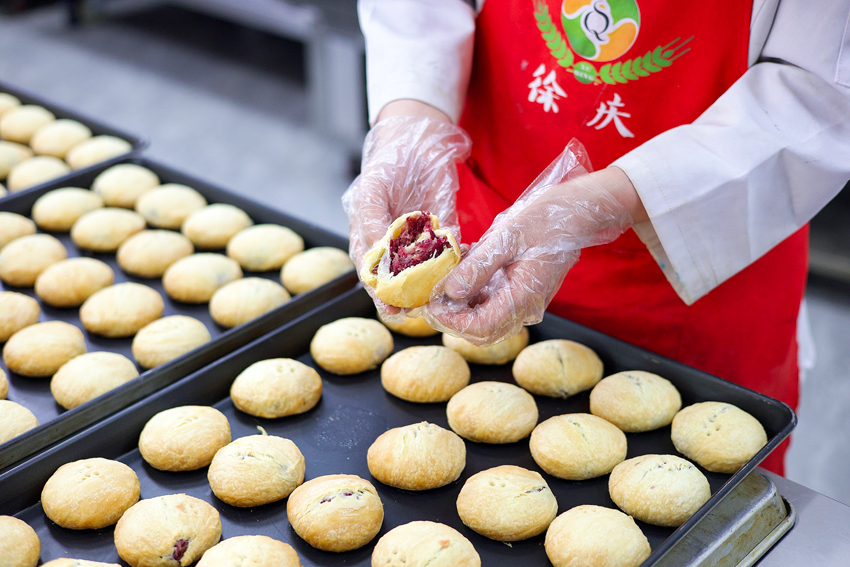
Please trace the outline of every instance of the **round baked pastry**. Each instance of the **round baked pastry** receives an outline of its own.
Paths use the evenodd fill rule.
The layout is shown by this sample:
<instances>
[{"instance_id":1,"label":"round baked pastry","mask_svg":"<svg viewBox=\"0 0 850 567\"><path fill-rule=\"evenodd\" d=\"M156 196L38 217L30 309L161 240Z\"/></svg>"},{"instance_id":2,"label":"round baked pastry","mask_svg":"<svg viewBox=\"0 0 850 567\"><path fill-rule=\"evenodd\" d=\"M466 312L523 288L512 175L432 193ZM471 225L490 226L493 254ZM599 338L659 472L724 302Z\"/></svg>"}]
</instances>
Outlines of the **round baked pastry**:
<instances>
[{"instance_id":1,"label":"round baked pastry","mask_svg":"<svg viewBox=\"0 0 850 567\"><path fill-rule=\"evenodd\" d=\"M186 237L179 233L166 230L144 230L131 236L120 245L117 252L117 260L122 269L126 272L144 278L150 278L161 277L169 266L181 258L191 255L194 251L194 247Z\"/></svg>"},{"instance_id":2,"label":"round baked pastry","mask_svg":"<svg viewBox=\"0 0 850 567\"><path fill-rule=\"evenodd\" d=\"M614 503L627 514L639 520L659 526L678 527L693 515L711 496L709 484L706 478L693 464L682 458L671 455L644 455L624 461L614 468L609 479L609 494Z\"/></svg>"},{"instance_id":3,"label":"round baked pastry","mask_svg":"<svg viewBox=\"0 0 850 567\"><path fill-rule=\"evenodd\" d=\"M104 207L103 200L96 194L90 190L74 187L67 187L49 191L37 199L32 208L32 218L42 230L53 232L69 232L74 224L80 217L89 212Z\"/></svg>"},{"instance_id":4,"label":"round baked pastry","mask_svg":"<svg viewBox=\"0 0 850 567\"><path fill-rule=\"evenodd\" d=\"M230 427L226 417L219 410L206 406L182 406L160 412L152 417L142 430L139 441L139 450L146 462L156 469L171 471L184 471L195 470L210 464L217 451L231 442Z\"/></svg>"},{"instance_id":5,"label":"round baked pastry","mask_svg":"<svg viewBox=\"0 0 850 567\"><path fill-rule=\"evenodd\" d=\"M208 302L217 290L228 283L241 278L243 274L237 262L221 254L211 253L199 253L180 258L165 270L162 281L164 288L170 297L178 301L186 303L201 303Z\"/></svg>"},{"instance_id":6,"label":"round baked pastry","mask_svg":"<svg viewBox=\"0 0 850 567\"><path fill-rule=\"evenodd\" d=\"M132 567L174 567L175 563L182 567L190 566L221 539L221 522L217 510L207 502L184 494L173 494L142 500L127 510L115 527L114 540L119 556Z\"/></svg>"},{"instance_id":7,"label":"round baked pastry","mask_svg":"<svg viewBox=\"0 0 850 567\"><path fill-rule=\"evenodd\" d=\"M440 229L439 220L435 215L415 210L398 218L390 225L384 238L376 243L364 256L360 277L364 284L374 288L376 296L389 305L404 308L417 308L429 303L432 288L460 262L461 252L453 234L449 230Z\"/></svg>"},{"instance_id":8,"label":"round baked pastry","mask_svg":"<svg viewBox=\"0 0 850 567\"><path fill-rule=\"evenodd\" d=\"M304 293L321 286L354 269L354 265L349 257L344 251L331 247L315 247L293 255L284 265L281 271L281 281L288 291L293 294Z\"/></svg>"},{"instance_id":9,"label":"round baked pastry","mask_svg":"<svg viewBox=\"0 0 850 567\"><path fill-rule=\"evenodd\" d=\"M53 375L50 385L51 392L58 404L67 409L71 409L91 400L139 376L139 373L134 363L120 354L108 352L92 352L75 357L66 363Z\"/></svg>"},{"instance_id":10,"label":"round baked pastry","mask_svg":"<svg viewBox=\"0 0 850 567\"><path fill-rule=\"evenodd\" d=\"M553 417L539 424L531 434L530 445L531 454L537 464L546 472L556 477L571 480L584 480L610 473L616 465L624 461L627 453L627 442L625 434L615 426L601 418L588 414L567 414Z\"/></svg>"},{"instance_id":11,"label":"round baked pastry","mask_svg":"<svg viewBox=\"0 0 850 567\"><path fill-rule=\"evenodd\" d=\"M39 275L35 283L35 293L46 303L55 307L78 307L89 297L96 292L111 285L114 280L114 271L105 263L94 258L78 257L60 261L50 266Z\"/></svg>"},{"instance_id":12,"label":"round baked pastry","mask_svg":"<svg viewBox=\"0 0 850 567\"><path fill-rule=\"evenodd\" d=\"M483 536L500 541L519 541L535 536L545 531L556 515L558 506L554 495L540 474L517 466L503 465L480 472L470 477L465 483L458 496L457 509L460 517L464 524Z\"/></svg>"},{"instance_id":13,"label":"round baked pastry","mask_svg":"<svg viewBox=\"0 0 850 567\"><path fill-rule=\"evenodd\" d=\"M343 375L357 374L378 367L393 350L393 340L390 332L376 320L354 317L350 317L338 320L323 326L315 333L310 345L310 352L317 364L325 370L334 374Z\"/></svg>"},{"instance_id":14,"label":"round baked pastry","mask_svg":"<svg viewBox=\"0 0 850 567\"><path fill-rule=\"evenodd\" d=\"M373 551L371 561L372 567L481 567L480 558L474 547L464 536L454 529L444 524L427 521L414 521L394 528L380 538Z\"/></svg>"},{"instance_id":15,"label":"round baked pastry","mask_svg":"<svg viewBox=\"0 0 850 567\"><path fill-rule=\"evenodd\" d=\"M163 315L164 303L160 293L147 286L131 282L125 282L105 288L91 295L80 307L80 320L89 332L109 338L116 338L133 336L142 328Z\"/></svg>"},{"instance_id":16,"label":"round baked pastry","mask_svg":"<svg viewBox=\"0 0 850 567\"><path fill-rule=\"evenodd\" d=\"M455 434L436 425L426 422L391 429L380 435L370 447L367 454L367 461L370 472L379 482L397 488L416 491L432 489L444 486L458 479L466 465L466 451L464 441Z\"/></svg>"},{"instance_id":17,"label":"round baked pastry","mask_svg":"<svg viewBox=\"0 0 850 567\"><path fill-rule=\"evenodd\" d=\"M187 217L195 211L207 206L207 201L199 192L185 185L174 183L167 183L147 191L136 200L135 208L147 221L153 227L179 230Z\"/></svg>"},{"instance_id":18,"label":"round baked pastry","mask_svg":"<svg viewBox=\"0 0 850 567\"><path fill-rule=\"evenodd\" d=\"M8 112L13 109L20 106L21 104L20 100L16 97L10 94L6 93L0 93L0 117L1 117Z\"/></svg>"},{"instance_id":19,"label":"round baked pastry","mask_svg":"<svg viewBox=\"0 0 850 567\"><path fill-rule=\"evenodd\" d=\"M590 393L590 412L612 423L625 432L641 432L653 430L670 424L682 405L681 397L677 389L667 380L653 373L635 370L616 373L601 380Z\"/></svg>"},{"instance_id":20,"label":"round baked pastry","mask_svg":"<svg viewBox=\"0 0 850 567\"><path fill-rule=\"evenodd\" d=\"M461 354L468 362L476 364L493 365L505 364L515 359L522 350L529 344L529 333L526 327L523 327L520 332L510 338L491 346L485 347L479 347L463 339L443 334L442 341L445 346Z\"/></svg>"},{"instance_id":21,"label":"round baked pastry","mask_svg":"<svg viewBox=\"0 0 850 567\"><path fill-rule=\"evenodd\" d=\"M0 342L4 342L15 333L23 328L37 323L40 313L40 306L36 300L26 295L15 292L0 292Z\"/></svg>"},{"instance_id":22,"label":"round baked pastry","mask_svg":"<svg viewBox=\"0 0 850 567\"><path fill-rule=\"evenodd\" d=\"M199 249L224 249L230 239L240 231L253 224L251 218L242 210L232 205L219 203L206 206L191 213L184 221L181 230Z\"/></svg>"},{"instance_id":23,"label":"round baked pastry","mask_svg":"<svg viewBox=\"0 0 850 567\"><path fill-rule=\"evenodd\" d=\"M539 342L527 347L520 352L513 364L512 373L518 384L532 393L549 397L564 398L591 388L601 380L603 371L603 363L593 350L581 344L568 340L554 339Z\"/></svg>"},{"instance_id":24,"label":"round baked pastry","mask_svg":"<svg viewBox=\"0 0 850 567\"><path fill-rule=\"evenodd\" d=\"M65 558L59 558L42 564L42 567L121 567L120 565L113 563L106 563L79 559Z\"/></svg>"},{"instance_id":25,"label":"round baked pastry","mask_svg":"<svg viewBox=\"0 0 850 567\"><path fill-rule=\"evenodd\" d=\"M101 197L107 206L112 207L133 208L141 195L152 190L160 185L160 179L153 171L140 165L129 163L124 163L110 167L99 174L92 183L92 190Z\"/></svg>"},{"instance_id":26,"label":"round baked pastry","mask_svg":"<svg viewBox=\"0 0 850 567\"><path fill-rule=\"evenodd\" d=\"M538 410L534 399L528 392L514 385L501 382L484 381L469 385L453 396L447 406L448 424L457 434L472 441L498 444L515 442L528 436L535 427L538 417Z\"/></svg>"},{"instance_id":27,"label":"round baked pastry","mask_svg":"<svg viewBox=\"0 0 850 567\"><path fill-rule=\"evenodd\" d=\"M355 475L339 475L323 476L313 479L296 488L287 501L287 515L290 523L297 534L313 547L325 551L342 552L360 548L370 542L380 530L383 520L383 505L373 485L367 481Z\"/></svg>"},{"instance_id":28,"label":"round baked pastry","mask_svg":"<svg viewBox=\"0 0 850 567\"><path fill-rule=\"evenodd\" d=\"M9 388L8 380L4 371L0 368L0 400L5 400L8 394Z\"/></svg>"},{"instance_id":29,"label":"round baked pastry","mask_svg":"<svg viewBox=\"0 0 850 567\"><path fill-rule=\"evenodd\" d=\"M287 227L271 224L260 224L243 229L231 238L228 242L226 251L228 256L238 261L244 270L253 271L264 271L280 269L289 258L304 250L304 241L299 235Z\"/></svg>"},{"instance_id":30,"label":"round baked pastry","mask_svg":"<svg viewBox=\"0 0 850 567\"><path fill-rule=\"evenodd\" d=\"M36 154L53 156L60 159L64 159L69 150L73 147L91 137L92 133L88 127L78 121L67 119L59 119L48 123L37 130L32 136L29 144Z\"/></svg>"},{"instance_id":31,"label":"round baked pastry","mask_svg":"<svg viewBox=\"0 0 850 567\"><path fill-rule=\"evenodd\" d=\"M384 362L381 368L381 381L384 389L395 396L408 401L422 403L447 401L455 394L468 385L470 377L470 370L465 360L457 352L442 346L413 346L395 353Z\"/></svg>"},{"instance_id":32,"label":"round baked pastry","mask_svg":"<svg viewBox=\"0 0 850 567\"><path fill-rule=\"evenodd\" d=\"M139 364L145 368L153 368L170 361L210 341L211 336L204 323L194 318L182 315L174 315L155 320L145 326L136 333L132 343L133 356Z\"/></svg>"},{"instance_id":33,"label":"round baked pastry","mask_svg":"<svg viewBox=\"0 0 850 567\"><path fill-rule=\"evenodd\" d=\"M12 286L23 287L33 286L39 274L51 265L65 259L67 255L65 248L59 240L47 234L31 234L17 238L4 246L0 252L0 279Z\"/></svg>"},{"instance_id":34,"label":"round baked pastry","mask_svg":"<svg viewBox=\"0 0 850 567\"><path fill-rule=\"evenodd\" d=\"M196 567L302 567L296 552L290 545L263 535L247 535L229 538L219 543L205 553Z\"/></svg>"},{"instance_id":35,"label":"round baked pastry","mask_svg":"<svg viewBox=\"0 0 850 567\"><path fill-rule=\"evenodd\" d=\"M34 567L38 564L41 548L39 539L36 533L27 523L12 516L0 516L0 557L3 561L3 567Z\"/></svg>"},{"instance_id":36,"label":"round baked pastry","mask_svg":"<svg viewBox=\"0 0 850 567\"><path fill-rule=\"evenodd\" d=\"M78 247L98 252L115 252L120 245L132 235L145 229L145 220L137 213L119 208L104 208L94 210L84 214L75 222L71 229L71 238Z\"/></svg>"},{"instance_id":37,"label":"round baked pastry","mask_svg":"<svg viewBox=\"0 0 850 567\"><path fill-rule=\"evenodd\" d=\"M116 523L126 511L139 500L140 486L136 473L126 464L103 458L91 458L68 463L61 466L48 480L41 493L41 503L47 517L60 526L69 529L100 529Z\"/></svg>"},{"instance_id":38,"label":"round baked pastry","mask_svg":"<svg viewBox=\"0 0 850 567\"><path fill-rule=\"evenodd\" d=\"M12 169L18 164L32 157L33 153L31 149L21 144L4 140L0 140L0 179L6 179Z\"/></svg>"},{"instance_id":39,"label":"round baked pastry","mask_svg":"<svg viewBox=\"0 0 850 567\"><path fill-rule=\"evenodd\" d=\"M26 377L42 377L51 376L57 372L60 367L73 358L85 353L87 349L82 332L76 326L60 321L49 321L28 326L15 333L6 343L3 349L3 359L10 371Z\"/></svg>"},{"instance_id":40,"label":"round baked pastry","mask_svg":"<svg viewBox=\"0 0 850 567\"><path fill-rule=\"evenodd\" d=\"M65 159L72 169L79 169L100 163L121 155L129 153L132 149L132 145L128 142L122 139L116 137L105 135L95 136L76 145L68 151Z\"/></svg>"},{"instance_id":41,"label":"round baked pastry","mask_svg":"<svg viewBox=\"0 0 850 567\"><path fill-rule=\"evenodd\" d=\"M0 444L4 443L9 440L39 425L38 420L32 412L20 404L7 400L0 400Z\"/></svg>"},{"instance_id":42,"label":"round baked pastry","mask_svg":"<svg viewBox=\"0 0 850 567\"><path fill-rule=\"evenodd\" d=\"M278 283L264 278L253 277L236 280L223 286L214 293L209 303L210 313L214 321L224 327L231 328L252 320L282 305L291 299L286 290Z\"/></svg>"},{"instance_id":43,"label":"round baked pastry","mask_svg":"<svg viewBox=\"0 0 850 567\"><path fill-rule=\"evenodd\" d=\"M545 550L554 567L637 567L651 555L651 548L649 542L632 518L617 510L593 505L581 505L573 508L557 517L551 524L546 534L545 543Z\"/></svg>"},{"instance_id":44,"label":"round baked pastry","mask_svg":"<svg viewBox=\"0 0 850 567\"><path fill-rule=\"evenodd\" d=\"M413 318L408 318L402 323L397 323L380 320L392 331L409 337L418 338L433 336L440 332L429 326L421 316Z\"/></svg>"},{"instance_id":45,"label":"round baked pastry","mask_svg":"<svg viewBox=\"0 0 850 567\"><path fill-rule=\"evenodd\" d=\"M0 137L6 140L23 144L28 144L35 132L45 125L55 120L54 114L45 108L37 105L28 104L14 107L3 114L0 120Z\"/></svg>"},{"instance_id":46,"label":"round baked pastry","mask_svg":"<svg viewBox=\"0 0 850 567\"><path fill-rule=\"evenodd\" d=\"M7 179L7 184L9 191L14 192L19 191L42 184L62 176L70 172L70 169L65 162L57 158L49 156L35 156L19 163L12 168L9 173Z\"/></svg>"},{"instance_id":47,"label":"round baked pastry","mask_svg":"<svg viewBox=\"0 0 850 567\"><path fill-rule=\"evenodd\" d=\"M687 407L678 412L672 421L672 440L677 450L709 471L729 474L737 472L767 444L767 437L764 429L758 420L748 413L731 404L719 402L702 402Z\"/></svg>"},{"instance_id":48,"label":"round baked pastry","mask_svg":"<svg viewBox=\"0 0 850 567\"><path fill-rule=\"evenodd\" d=\"M219 450L214 457L208 471L208 480L213 493L220 499L230 505L240 507L259 506L280 500L290 495L304 481L305 459L295 443L285 438L265 435L253 435L238 439Z\"/></svg>"},{"instance_id":49,"label":"round baked pastry","mask_svg":"<svg viewBox=\"0 0 850 567\"><path fill-rule=\"evenodd\" d=\"M35 223L29 219L16 213L6 212L0 212L0 249L10 242L20 237L35 234L36 230Z\"/></svg>"},{"instance_id":50,"label":"round baked pastry","mask_svg":"<svg viewBox=\"0 0 850 567\"><path fill-rule=\"evenodd\" d=\"M322 392L322 380L313 368L292 359L281 358L264 360L254 363L240 373L234 381L230 390L230 396L237 409L254 416L265 418L276 418L303 413L310 410L319 402Z\"/></svg>"}]
</instances>

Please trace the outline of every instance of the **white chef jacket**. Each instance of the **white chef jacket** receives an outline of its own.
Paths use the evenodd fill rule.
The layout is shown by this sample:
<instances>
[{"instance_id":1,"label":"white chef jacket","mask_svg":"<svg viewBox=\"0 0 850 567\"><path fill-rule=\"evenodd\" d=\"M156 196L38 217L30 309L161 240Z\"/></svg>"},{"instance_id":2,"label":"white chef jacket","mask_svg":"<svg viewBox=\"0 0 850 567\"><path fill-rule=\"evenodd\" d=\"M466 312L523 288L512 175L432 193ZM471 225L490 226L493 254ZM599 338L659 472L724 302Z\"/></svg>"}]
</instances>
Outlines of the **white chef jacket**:
<instances>
[{"instance_id":1,"label":"white chef jacket","mask_svg":"<svg viewBox=\"0 0 850 567\"><path fill-rule=\"evenodd\" d=\"M634 227L682 300L689 305L760 257L811 219L850 180L850 0L755 0L751 23L748 71L693 123L666 131L614 161L634 183L650 220ZM398 99L415 99L436 107L457 122L464 103L472 62L475 11L464 0L360 0L358 8L366 42L369 115L372 124L385 104Z\"/></svg>"}]
</instances>

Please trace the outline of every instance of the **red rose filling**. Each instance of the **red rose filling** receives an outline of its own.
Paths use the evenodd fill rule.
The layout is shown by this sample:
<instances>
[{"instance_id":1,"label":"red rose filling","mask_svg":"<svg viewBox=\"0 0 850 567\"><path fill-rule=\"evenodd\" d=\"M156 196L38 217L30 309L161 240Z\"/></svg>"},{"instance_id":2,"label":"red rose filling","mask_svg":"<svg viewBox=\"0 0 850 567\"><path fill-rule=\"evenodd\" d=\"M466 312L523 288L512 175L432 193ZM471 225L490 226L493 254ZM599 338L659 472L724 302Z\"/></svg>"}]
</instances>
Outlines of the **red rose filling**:
<instances>
[{"instance_id":1,"label":"red rose filling","mask_svg":"<svg viewBox=\"0 0 850 567\"><path fill-rule=\"evenodd\" d=\"M437 236L432 228L429 213L408 217L405 227L397 237L390 240L390 270L395 277L405 269L419 264L423 262L436 257L451 245L446 237ZM429 235L421 240L417 240L426 230Z\"/></svg>"},{"instance_id":2,"label":"red rose filling","mask_svg":"<svg viewBox=\"0 0 850 567\"><path fill-rule=\"evenodd\" d=\"M189 540L180 538L182 539L175 540L174 549L172 556L174 560L179 562L182 558L187 550L189 545Z\"/></svg>"}]
</instances>

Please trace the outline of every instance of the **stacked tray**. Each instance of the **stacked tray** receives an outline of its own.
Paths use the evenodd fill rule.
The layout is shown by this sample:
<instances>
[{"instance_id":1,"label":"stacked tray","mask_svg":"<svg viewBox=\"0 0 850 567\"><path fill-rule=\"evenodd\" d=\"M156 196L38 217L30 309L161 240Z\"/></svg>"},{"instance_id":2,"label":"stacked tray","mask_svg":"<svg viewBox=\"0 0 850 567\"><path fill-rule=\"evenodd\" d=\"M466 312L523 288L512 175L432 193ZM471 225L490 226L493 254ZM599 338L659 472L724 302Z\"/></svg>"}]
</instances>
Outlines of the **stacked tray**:
<instances>
[{"instance_id":1,"label":"stacked tray","mask_svg":"<svg viewBox=\"0 0 850 567\"><path fill-rule=\"evenodd\" d=\"M608 476L579 482L564 481L543 473L531 458L527 439L509 445L490 445L467 442L467 465L460 478L450 485L420 494L384 486L370 477L365 455L371 443L387 429L426 420L448 429L444 404L413 404L393 397L382 389L379 369L354 376L334 376L316 367L309 353L309 341L320 326L347 316L375 317L374 305L362 289L354 289L316 310L243 347L0 476L0 514L14 514L31 525L41 538L43 561L63 556L119 563L113 540L113 528L94 531L66 531L46 519L38 503L40 491L49 476L63 463L97 456L119 460L134 468L140 480L142 499L182 492L210 502L220 511L224 538L258 533L292 544L305 566L370 565L370 556L377 539L392 528L414 520L440 521L457 529L474 544L485 566L549 565L543 546L544 535L508 545L484 538L462 525L454 503L464 482L474 473L503 464L513 464L541 472L558 500L560 513L581 503L615 507L607 491ZM287 522L285 500L255 508L233 508L213 497L204 470L171 473L154 470L143 461L136 447L140 431L150 417L162 410L183 405L212 405L228 416L233 439L257 433L257 426L294 441L306 458L306 479L337 473L356 474L373 482L383 502L386 516L380 533L368 546L338 555L315 550L298 537ZM547 315L541 324L530 328L532 343L553 338L573 339L594 349L605 364L605 374L634 369L650 371L669 379L680 391L684 405L710 400L730 402L755 416L765 428L769 442L750 462L733 475L704 472L711 486L712 498L678 530L638 523L654 551L643 567L652 565L704 517L792 431L797 416L782 403L558 317ZM231 383L240 372L255 361L281 357L292 357L319 370L325 387L320 403L307 413L275 420L258 419L236 410L228 396ZM652 432L628 435L628 458L649 453L674 453L669 426ZM589 411L589 393L585 392L564 400L535 396L542 421L559 414ZM493 380L512 382L511 364L496 367L471 365L472 381ZM440 344L440 338L412 339L394 334L395 351L419 344Z\"/></svg>"},{"instance_id":2,"label":"stacked tray","mask_svg":"<svg viewBox=\"0 0 850 567\"><path fill-rule=\"evenodd\" d=\"M147 141L133 135L103 124L98 121L61 107L0 81L0 93L7 93L16 97L25 105L29 104L41 106L52 112L59 119L70 119L82 123L91 130L93 136L106 135L123 139L131 144L131 151L124 155L116 156L98 164L72 171L65 175L36 186L16 192L10 192L5 196L0 196L0 203L19 195L32 192L36 192L49 185L62 182L62 186L71 185L65 181L75 177L115 163L129 156L136 154L148 145Z\"/></svg>"},{"instance_id":3,"label":"stacked tray","mask_svg":"<svg viewBox=\"0 0 850 567\"><path fill-rule=\"evenodd\" d=\"M219 326L211 318L207 304L191 305L172 301L163 290L161 279L145 279L131 276L120 269L114 254L96 254L79 250L72 242L68 233L54 234L64 245L70 257L82 255L93 257L106 262L115 271L115 283L134 281L150 286L160 292L165 302L164 316L179 314L191 316L203 322L212 335L212 341L168 363L141 373L140 377L125 384L92 401L67 411L55 402L49 388L50 378L26 378L13 374L0 362L0 367L8 374L10 386L8 399L20 403L35 414L40 423L38 427L0 445L0 471L57 441L135 402L291 320L313 309L354 286L357 280L353 271L312 291L294 296L291 301L252 321L229 330ZM137 163L154 171L164 183L178 183L190 186L199 192L211 203L228 203L241 208L257 223L273 223L289 227L304 238L306 248L330 245L347 251L347 240L318 227L143 158L125 158L117 163ZM89 187L100 172L114 164L110 162L34 189L19 193L0 201L0 211L7 211L29 216L33 203L48 191L65 186ZM124 339L111 339L95 336L84 331L88 351L115 351L133 360L131 352L132 337ZM60 320L73 324L82 329L78 309L57 309L40 302L42 309L41 321ZM279 270L271 272L245 273L245 277L256 276L279 281ZM21 292L38 299L32 288L13 288L0 284L0 289Z\"/></svg>"}]
</instances>

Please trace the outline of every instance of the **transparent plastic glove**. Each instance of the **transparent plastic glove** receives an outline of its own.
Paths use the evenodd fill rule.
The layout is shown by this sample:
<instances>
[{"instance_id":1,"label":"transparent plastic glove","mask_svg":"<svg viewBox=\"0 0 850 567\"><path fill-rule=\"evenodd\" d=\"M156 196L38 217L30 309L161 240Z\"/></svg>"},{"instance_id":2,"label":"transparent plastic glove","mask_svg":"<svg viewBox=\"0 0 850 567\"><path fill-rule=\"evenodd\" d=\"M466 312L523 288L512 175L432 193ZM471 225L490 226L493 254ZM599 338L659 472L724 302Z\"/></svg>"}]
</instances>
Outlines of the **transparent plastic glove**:
<instances>
[{"instance_id":1,"label":"transparent plastic glove","mask_svg":"<svg viewBox=\"0 0 850 567\"><path fill-rule=\"evenodd\" d=\"M398 217L409 212L421 210L437 215L443 228L451 230L459 242L460 232L456 208L456 193L458 189L456 162L467 158L472 142L463 130L449 123L426 118L407 116L396 116L379 121L368 134L364 144L361 174L354 181L342 198L343 206L349 220L350 254L359 274L365 253L384 236L390 224ZM407 316L403 311L384 303L375 296L371 287L365 286L374 300L382 317L389 322L403 322Z\"/></svg>"},{"instance_id":2,"label":"transparent plastic glove","mask_svg":"<svg viewBox=\"0 0 850 567\"><path fill-rule=\"evenodd\" d=\"M578 260L582 248L611 242L634 223L627 209L604 187L594 180L594 174L588 174L589 165L583 146L574 138L565 150L532 184L510 208L498 215L489 229L451 273L439 283L422 315L431 326L479 345L493 344L516 334L524 326L540 322L548 305L570 269Z\"/></svg>"}]
</instances>

